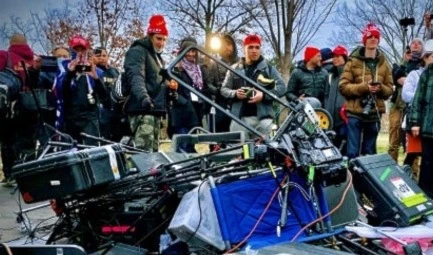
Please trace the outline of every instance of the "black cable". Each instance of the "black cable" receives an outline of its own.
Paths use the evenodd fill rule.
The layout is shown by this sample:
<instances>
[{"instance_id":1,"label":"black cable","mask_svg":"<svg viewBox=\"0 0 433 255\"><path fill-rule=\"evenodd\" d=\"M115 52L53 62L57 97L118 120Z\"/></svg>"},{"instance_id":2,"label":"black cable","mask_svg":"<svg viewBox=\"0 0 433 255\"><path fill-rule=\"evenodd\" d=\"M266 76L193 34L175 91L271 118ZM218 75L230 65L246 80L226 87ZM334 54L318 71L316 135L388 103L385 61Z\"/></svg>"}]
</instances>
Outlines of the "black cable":
<instances>
[{"instance_id":1,"label":"black cable","mask_svg":"<svg viewBox=\"0 0 433 255\"><path fill-rule=\"evenodd\" d=\"M37 231L39 231L38 227L43 223L56 217L58 216L51 216L51 217L44 219L35 226L33 230L31 230L30 234L29 232L29 237L34 236ZM52 225L54 225L53 223Z\"/></svg>"},{"instance_id":2,"label":"black cable","mask_svg":"<svg viewBox=\"0 0 433 255\"><path fill-rule=\"evenodd\" d=\"M25 212L24 214L22 210L21 199L21 195L22 194L18 193L18 201L17 201L19 208L19 212L17 216L18 217L19 217L22 222L24 226L26 229L27 233L30 233L32 229L31 227L31 223L29 218ZM26 221L24 217L25 216L28 220L29 226L27 226ZM22 223L21 222L17 222L20 223Z\"/></svg>"},{"instance_id":3,"label":"black cable","mask_svg":"<svg viewBox=\"0 0 433 255\"><path fill-rule=\"evenodd\" d=\"M202 185L208 181L202 181L198 187L197 196L198 205L199 209L199 221L197 226L195 230L191 235L185 242L186 243L187 243L195 236L199 229L202 221L202 212L201 207L200 194L200 190Z\"/></svg>"},{"instance_id":4,"label":"black cable","mask_svg":"<svg viewBox=\"0 0 433 255\"><path fill-rule=\"evenodd\" d=\"M384 226L385 223L393 223L391 224L395 225L395 229L393 230L389 230L387 231L393 232L397 231L401 227L397 222L392 220L386 219L387 220L383 220L379 225L380 227Z\"/></svg>"}]
</instances>

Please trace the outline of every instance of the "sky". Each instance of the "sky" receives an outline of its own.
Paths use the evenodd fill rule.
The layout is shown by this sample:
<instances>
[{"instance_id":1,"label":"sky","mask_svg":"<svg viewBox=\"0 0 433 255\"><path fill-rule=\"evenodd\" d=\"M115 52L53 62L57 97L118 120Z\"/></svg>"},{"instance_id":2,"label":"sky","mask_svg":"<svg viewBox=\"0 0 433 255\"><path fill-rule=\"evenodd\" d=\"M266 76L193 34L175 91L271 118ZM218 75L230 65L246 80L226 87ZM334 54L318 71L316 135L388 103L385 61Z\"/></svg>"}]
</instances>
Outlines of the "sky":
<instances>
[{"instance_id":1,"label":"sky","mask_svg":"<svg viewBox=\"0 0 433 255\"><path fill-rule=\"evenodd\" d=\"M38 12L42 11L47 7L59 7L63 5L63 0L0 0L2 8L0 10L0 19L2 23L6 20L12 15L23 17L28 17L30 12L31 11Z\"/></svg>"},{"instance_id":2,"label":"sky","mask_svg":"<svg viewBox=\"0 0 433 255\"><path fill-rule=\"evenodd\" d=\"M1 7L0 10L0 26L10 19L11 15L26 19L30 17L30 12L43 12L45 8L49 7L51 8L62 7L65 0L0 0ZM330 32L333 26L325 23L316 35L314 42L314 46L319 48L328 47L328 38L331 33ZM5 42L0 41L0 49L6 48ZM76 0L68 0L69 3L72 3Z\"/></svg>"}]
</instances>

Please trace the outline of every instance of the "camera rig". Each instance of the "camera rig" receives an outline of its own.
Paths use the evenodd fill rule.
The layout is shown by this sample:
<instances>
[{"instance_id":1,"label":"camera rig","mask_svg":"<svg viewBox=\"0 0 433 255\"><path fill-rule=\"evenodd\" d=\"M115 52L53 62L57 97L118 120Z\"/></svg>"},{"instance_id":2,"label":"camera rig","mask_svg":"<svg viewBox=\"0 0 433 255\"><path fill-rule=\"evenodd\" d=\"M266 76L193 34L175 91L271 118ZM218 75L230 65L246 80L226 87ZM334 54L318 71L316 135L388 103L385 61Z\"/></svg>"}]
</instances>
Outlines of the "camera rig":
<instances>
[{"instance_id":1,"label":"camera rig","mask_svg":"<svg viewBox=\"0 0 433 255\"><path fill-rule=\"evenodd\" d=\"M88 251L102 250L107 244L120 242L155 250L158 236L163 233L179 202L178 195L196 186L195 182L204 180L210 177L221 177L225 180L244 178L272 171L280 191L285 197L278 228L284 227L286 223L289 186L289 176L295 172L302 176L308 186L317 192L316 204L326 209L318 208L318 215L329 215L329 210L323 201L323 187L342 183L346 180L347 168L346 161L328 137L332 132L325 133L319 126L319 121L312 106L307 101L297 100L286 103L256 82L237 72L231 67L209 55L200 47L190 46L175 59L167 69L167 77L173 79L207 103L219 110L259 137L258 141L232 146L226 149L202 155L194 155L190 158L170 161L154 160L160 162L143 171L132 173L118 180L77 193L67 197L59 197L57 193L48 199L57 199L57 205L63 212L47 243L52 244L64 241L81 245ZM254 87L290 110L290 113L273 138L261 133L218 105L172 73L173 68L192 47L248 82ZM281 175L287 176L287 185L281 186ZM329 217L324 217L329 232L331 230ZM144 154L147 162L156 154ZM228 152L235 160L227 160ZM79 165L84 163L78 160Z\"/></svg>"},{"instance_id":2,"label":"camera rig","mask_svg":"<svg viewBox=\"0 0 433 255\"><path fill-rule=\"evenodd\" d=\"M346 180L347 163L338 150L332 143L325 132L319 128L319 121L312 107L307 101L297 100L287 103L282 100L257 82L242 74L237 72L230 66L209 54L203 48L193 45L182 51L174 61L167 67L167 75L173 79L207 103L227 115L234 121L261 138L262 144L266 150L260 148L260 151L268 153L274 164L282 166L287 165L288 161L291 161L290 166L307 174L308 181L312 183L316 179L325 186L334 184L338 184ZM194 49L240 77L251 85L265 94L284 107L289 109L290 113L279 129L275 137L271 139L229 112L183 81L173 74L173 70L176 65L186 54L190 49Z\"/></svg>"}]
</instances>

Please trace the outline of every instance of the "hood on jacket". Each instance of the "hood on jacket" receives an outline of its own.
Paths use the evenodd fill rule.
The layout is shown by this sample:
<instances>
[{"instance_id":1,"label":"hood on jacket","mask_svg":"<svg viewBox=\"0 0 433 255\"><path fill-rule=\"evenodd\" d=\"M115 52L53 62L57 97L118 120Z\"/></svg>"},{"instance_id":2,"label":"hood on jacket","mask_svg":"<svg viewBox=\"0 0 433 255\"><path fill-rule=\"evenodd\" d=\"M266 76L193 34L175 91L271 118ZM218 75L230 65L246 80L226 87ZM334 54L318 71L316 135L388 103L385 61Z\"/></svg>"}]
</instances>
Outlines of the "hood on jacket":
<instances>
[{"instance_id":1,"label":"hood on jacket","mask_svg":"<svg viewBox=\"0 0 433 255\"><path fill-rule=\"evenodd\" d=\"M145 37L134 41L130 47L132 47L131 48L136 46L139 45L145 48L152 53L156 53L156 52L153 46L151 40L150 42L150 37Z\"/></svg>"},{"instance_id":2,"label":"hood on jacket","mask_svg":"<svg viewBox=\"0 0 433 255\"><path fill-rule=\"evenodd\" d=\"M230 55L230 59L228 59L230 63L235 63L238 59L238 50L236 44L236 43L231 35L227 34L224 34L221 39L227 41L231 43L233 47L233 53L231 57Z\"/></svg>"},{"instance_id":3,"label":"hood on jacket","mask_svg":"<svg viewBox=\"0 0 433 255\"><path fill-rule=\"evenodd\" d=\"M366 47L362 46L357 48L350 54L349 58L357 58L364 61L365 60L369 59L365 57L365 48ZM377 49L377 54L375 60L377 60L379 65L380 64L383 63L386 59L385 60L385 56L383 53L380 49Z\"/></svg>"},{"instance_id":4,"label":"hood on jacket","mask_svg":"<svg viewBox=\"0 0 433 255\"><path fill-rule=\"evenodd\" d=\"M324 67L320 66L317 67L313 70L309 70L306 65L304 61L300 61L296 67L297 68L304 70L302 71L313 72L319 71Z\"/></svg>"},{"instance_id":5,"label":"hood on jacket","mask_svg":"<svg viewBox=\"0 0 433 255\"><path fill-rule=\"evenodd\" d=\"M31 48L26 44L17 44L15 45L11 45L8 49L8 51L17 55L23 59L24 61L29 63L33 62L34 56L34 54Z\"/></svg>"}]
</instances>

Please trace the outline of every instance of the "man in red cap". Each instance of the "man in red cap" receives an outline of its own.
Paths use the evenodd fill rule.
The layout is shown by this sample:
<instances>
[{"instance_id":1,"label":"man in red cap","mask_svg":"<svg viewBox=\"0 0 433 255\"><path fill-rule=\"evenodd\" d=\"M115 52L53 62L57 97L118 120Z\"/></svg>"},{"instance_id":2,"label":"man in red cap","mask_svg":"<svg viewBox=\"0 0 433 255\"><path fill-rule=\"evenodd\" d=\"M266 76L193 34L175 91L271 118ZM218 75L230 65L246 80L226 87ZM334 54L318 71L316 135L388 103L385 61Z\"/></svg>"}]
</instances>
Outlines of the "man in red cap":
<instances>
[{"instance_id":1,"label":"man in red cap","mask_svg":"<svg viewBox=\"0 0 433 255\"><path fill-rule=\"evenodd\" d=\"M59 105L57 115L57 119L56 128L62 128L67 133L80 143L84 143L90 145L98 145L98 141L88 138L84 138L79 134L83 132L96 137L100 137L99 118L99 105L106 103L109 97L99 76L102 70L97 69L96 65L89 60L90 42L81 36L77 35L69 39L69 46L73 52L72 55L72 60L67 60L62 64L66 66L65 71L58 77L56 87L56 94Z\"/></svg>"},{"instance_id":2,"label":"man in red cap","mask_svg":"<svg viewBox=\"0 0 433 255\"><path fill-rule=\"evenodd\" d=\"M221 88L221 95L233 101L231 109L231 113L238 117L248 125L256 129L263 134L268 135L270 134L273 119L275 114L272 108L272 99L261 91L256 89L250 84L232 72L227 72L226 77ZM250 34L245 37L243 41L244 57L239 62L234 65L234 69L256 82L260 74L275 81L275 86L269 87L269 91L279 97L283 95L285 90L283 80L275 67L269 65L261 54L261 50L262 42L260 37L255 34ZM231 121L230 131L244 131L246 139L254 139L253 134L235 121Z\"/></svg>"},{"instance_id":3,"label":"man in red cap","mask_svg":"<svg viewBox=\"0 0 433 255\"><path fill-rule=\"evenodd\" d=\"M348 132L347 155L350 159L363 155L376 153L376 142L380 129L380 121L381 115L386 110L384 101L390 97L392 93L392 74L390 66L384 55L379 49L380 32L374 24L368 24L363 33L362 38L363 46L354 50L345 66L340 79L339 87L340 93L346 98L346 109L348 117Z\"/></svg>"},{"instance_id":4,"label":"man in red cap","mask_svg":"<svg viewBox=\"0 0 433 255\"><path fill-rule=\"evenodd\" d=\"M164 62L161 56L162 51L166 45L168 37L168 31L166 22L162 15L153 15L150 19L148 24L146 37L135 41L127 52L124 63L124 68L127 82L127 86L131 89L129 97L125 105L125 110L130 118L130 125L134 142L136 147L150 152L154 152L158 151L159 145L159 138L161 118L166 112L165 100L166 88L163 78L159 73L164 66Z\"/></svg>"},{"instance_id":5,"label":"man in red cap","mask_svg":"<svg viewBox=\"0 0 433 255\"><path fill-rule=\"evenodd\" d=\"M299 98L302 99L305 97L313 97L319 100L323 107L325 98L327 97L329 86L328 87L327 71L322 67L321 62L322 59L320 49L313 47L306 47L304 54L304 60L295 69L292 73L289 80L286 94L287 100L291 101Z\"/></svg>"},{"instance_id":6,"label":"man in red cap","mask_svg":"<svg viewBox=\"0 0 433 255\"><path fill-rule=\"evenodd\" d=\"M325 109L331 114L333 122L333 129L336 134L336 136L333 142L336 147L339 148L342 154L345 155L346 149L345 142L347 139L347 119L345 119L343 105L344 107L345 98L340 94L339 89L339 83L341 75L343 71L344 66L348 58L348 51L344 46L338 45L333 49L331 53L332 59L332 66L328 72L329 92L328 96L325 100Z\"/></svg>"}]
</instances>

